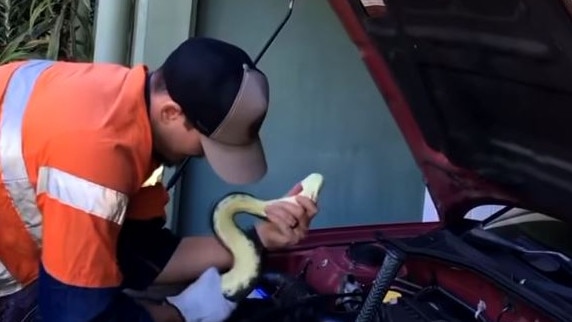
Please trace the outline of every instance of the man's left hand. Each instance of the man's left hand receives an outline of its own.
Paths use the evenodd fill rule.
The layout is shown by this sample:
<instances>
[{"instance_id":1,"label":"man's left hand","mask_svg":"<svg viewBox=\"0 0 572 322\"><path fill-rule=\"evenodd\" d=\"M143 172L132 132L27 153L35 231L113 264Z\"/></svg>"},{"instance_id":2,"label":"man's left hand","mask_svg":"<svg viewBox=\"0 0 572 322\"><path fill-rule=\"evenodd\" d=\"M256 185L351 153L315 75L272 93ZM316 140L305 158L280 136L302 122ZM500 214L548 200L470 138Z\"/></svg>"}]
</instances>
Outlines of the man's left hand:
<instances>
[{"instance_id":1,"label":"man's left hand","mask_svg":"<svg viewBox=\"0 0 572 322\"><path fill-rule=\"evenodd\" d=\"M316 203L307 197L301 196L296 196L296 203L286 201L273 203L266 207L265 211L269 220L258 224L256 228L261 241L267 250L273 250L295 245L306 236L311 221L318 211ZM302 189L299 183L288 192L287 196L297 195Z\"/></svg>"}]
</instances>

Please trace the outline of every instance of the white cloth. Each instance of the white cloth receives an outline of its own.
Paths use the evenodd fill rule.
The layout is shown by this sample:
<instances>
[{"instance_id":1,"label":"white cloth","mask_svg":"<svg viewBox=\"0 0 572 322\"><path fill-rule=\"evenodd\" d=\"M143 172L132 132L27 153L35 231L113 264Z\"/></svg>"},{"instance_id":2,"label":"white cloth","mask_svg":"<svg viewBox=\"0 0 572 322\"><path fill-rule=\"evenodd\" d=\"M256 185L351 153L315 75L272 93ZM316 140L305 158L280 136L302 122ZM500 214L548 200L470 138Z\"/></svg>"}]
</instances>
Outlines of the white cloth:
<instances>
[{"instance_id":1,"label":"white cloth","mask_svg":"<svg viewBox=\"0 0 572 322\"><path fill-rule=\"evenodd\" d=\"M223 296L221 289L221 277L216 268L212 267L204 272L197 280L176 296L168 297L167 300L179 310L187 322L221 322L227 319L232 313L236 307L235 303L228 300Z\"/></svg>"}]
</instances>

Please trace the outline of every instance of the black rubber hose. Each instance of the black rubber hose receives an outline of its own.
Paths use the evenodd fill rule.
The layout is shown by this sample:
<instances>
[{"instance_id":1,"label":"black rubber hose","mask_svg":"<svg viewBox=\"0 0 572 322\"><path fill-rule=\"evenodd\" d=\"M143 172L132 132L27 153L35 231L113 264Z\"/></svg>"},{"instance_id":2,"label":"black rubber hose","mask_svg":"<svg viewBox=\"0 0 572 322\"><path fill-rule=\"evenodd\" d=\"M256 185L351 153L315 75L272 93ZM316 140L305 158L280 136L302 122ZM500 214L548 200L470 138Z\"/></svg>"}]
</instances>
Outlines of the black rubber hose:
<instances>
[{"instance_id":1,"label":"black rubber hose","mask_svg":"<svg viewBox=\"0 0 572 322\"><path fill-rule=\"evenodd\" d=\"M355 322L370 322L374 321L375 314L378 312L380 307L383 303L383 299L387 293L392 283L396 277L405 259L405 254L395 249L387 248L383 263L375 279L374 284L365 301Z\"/></svg>"}]
</instances>

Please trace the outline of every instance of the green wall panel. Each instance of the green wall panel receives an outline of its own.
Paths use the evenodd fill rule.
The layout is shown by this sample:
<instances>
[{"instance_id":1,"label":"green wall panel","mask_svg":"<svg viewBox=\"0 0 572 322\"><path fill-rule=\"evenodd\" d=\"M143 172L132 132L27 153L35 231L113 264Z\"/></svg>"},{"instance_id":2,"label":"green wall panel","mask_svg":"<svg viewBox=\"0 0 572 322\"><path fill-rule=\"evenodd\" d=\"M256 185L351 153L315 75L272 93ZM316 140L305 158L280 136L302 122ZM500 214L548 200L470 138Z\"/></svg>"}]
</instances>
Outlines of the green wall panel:
<instances>
[{"instance_id":1,"label":"green wall panel","mask_svg":"<svg viewBox=\"0 0 572 322\"><path fill-rule=\"evenodd\" d=\"M270 77L271 107L261 133L270 169L263 181L247 186L230 186L220 180L204 160L194 160L186 171L181 188L178 229L182 234L199 234L210 233L210 208L218 198L231 191L245 191L263 198L273 198L281 196L296 182L311 172L318 171L326 177L320 204L320 213L313 223L313 228L393 222L420 221L423 202L423 183L409 151L360 57L359 52L351 42L327 2L323 0L297 1L292 18L258 65ZM286 12L287 1L241 0L208 0L199 2L197 34L218 38L238 44L255 57Z\"/></svg>"}]
</instances>

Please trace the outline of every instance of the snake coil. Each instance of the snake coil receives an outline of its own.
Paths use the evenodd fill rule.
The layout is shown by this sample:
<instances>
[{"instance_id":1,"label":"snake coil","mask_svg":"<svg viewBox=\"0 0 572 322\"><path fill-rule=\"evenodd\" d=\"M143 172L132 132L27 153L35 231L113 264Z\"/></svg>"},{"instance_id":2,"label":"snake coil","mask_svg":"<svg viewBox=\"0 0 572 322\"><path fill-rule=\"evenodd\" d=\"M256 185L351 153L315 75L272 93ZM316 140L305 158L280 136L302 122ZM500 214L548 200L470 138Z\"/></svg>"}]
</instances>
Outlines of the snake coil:
<instances>
[{"instance_id":1,"label":"snake coil","mask_svg":"<svg viewBox=\"0 0 572 322\"><path fill-rule=\"evenodd\" d=\"M260 200L251 195L244 193L233 193L224 197L215 205L212 218L213 230L216 236L231 253L234 259L233 267L222 275L222 293L229 300L236 302L245 297L251 292L260 274L261 260L261 252L254 241L249 239L245 233L237 225L234 220L235 216L240 213L247 213L266 220L265 207L272 203L285 201L296 203L296 196L305 196L316 202L323 183L323 175L316 173L312 173L300 182L302 189L298 195L269 200Z\"/></svg>"}]
</instances>

